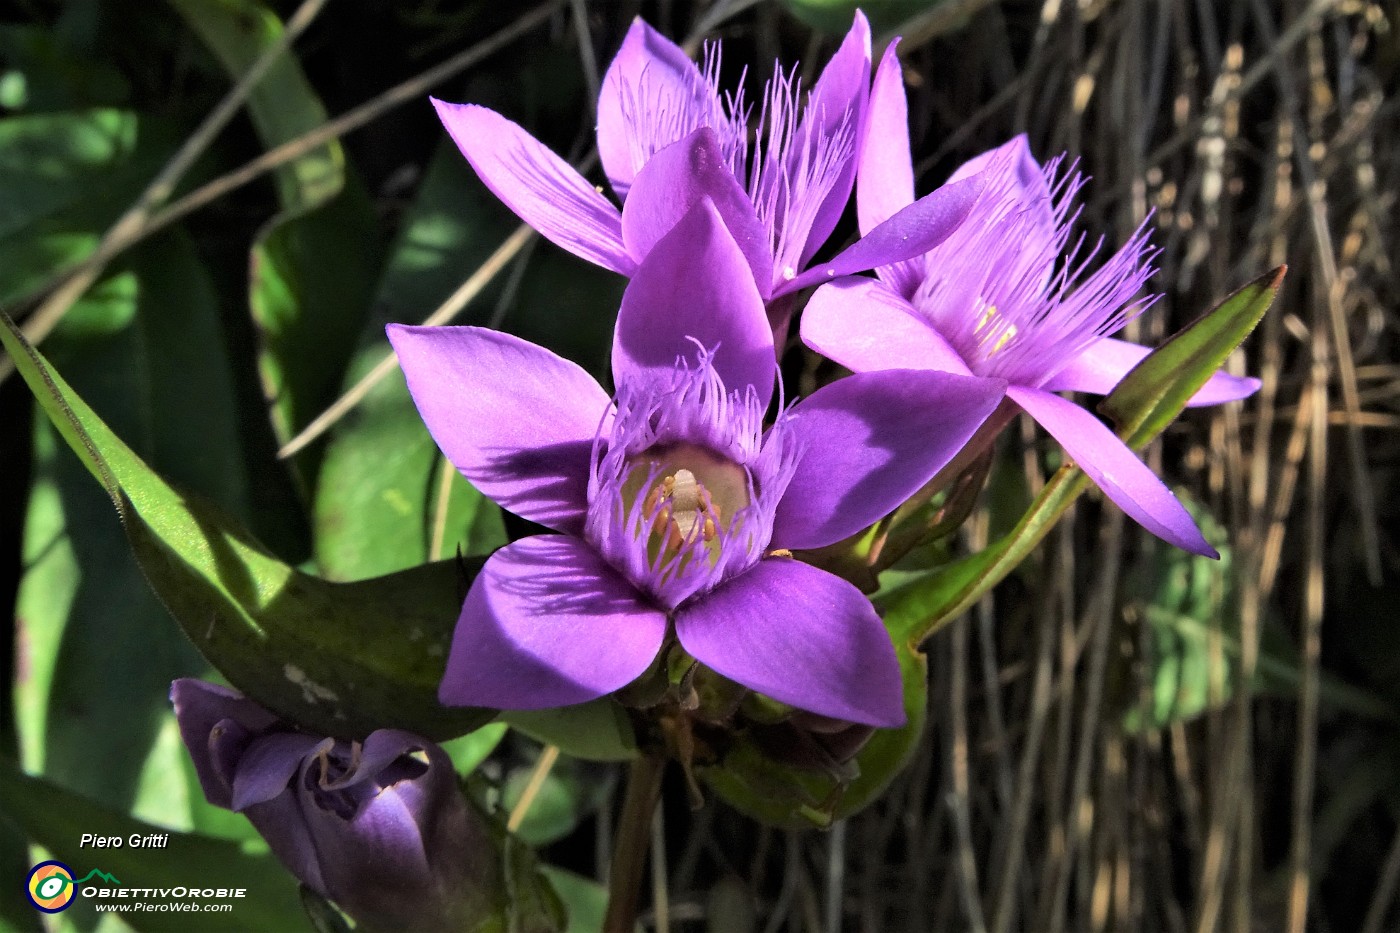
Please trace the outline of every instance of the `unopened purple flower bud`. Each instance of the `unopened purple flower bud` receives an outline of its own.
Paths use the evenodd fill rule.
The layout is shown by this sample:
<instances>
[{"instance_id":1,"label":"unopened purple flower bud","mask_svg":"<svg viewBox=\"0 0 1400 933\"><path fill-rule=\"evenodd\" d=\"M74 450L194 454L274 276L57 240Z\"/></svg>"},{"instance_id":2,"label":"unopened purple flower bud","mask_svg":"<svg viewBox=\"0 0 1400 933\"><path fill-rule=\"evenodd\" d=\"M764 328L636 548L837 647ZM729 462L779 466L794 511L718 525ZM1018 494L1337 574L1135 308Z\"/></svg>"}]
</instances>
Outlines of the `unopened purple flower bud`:
<instances>
[{"instance_id":1,"label":"unopened purple flower bud","mask_svg":"<svg viewBox=\"0 0 1400 933\"><path fill-rule=\"evenodd\" d=\"M171 696L181 733L209 803L243 813L264 837L275 855L300 882L339 905L364 930L427 931L466 929L490 911L498 873L490 831L462 797L450 759L440 747L408 732L390 729L373 731L362 743L304 734L229 688L183 678L172 685Z\"/></svg>"}]
</instances>

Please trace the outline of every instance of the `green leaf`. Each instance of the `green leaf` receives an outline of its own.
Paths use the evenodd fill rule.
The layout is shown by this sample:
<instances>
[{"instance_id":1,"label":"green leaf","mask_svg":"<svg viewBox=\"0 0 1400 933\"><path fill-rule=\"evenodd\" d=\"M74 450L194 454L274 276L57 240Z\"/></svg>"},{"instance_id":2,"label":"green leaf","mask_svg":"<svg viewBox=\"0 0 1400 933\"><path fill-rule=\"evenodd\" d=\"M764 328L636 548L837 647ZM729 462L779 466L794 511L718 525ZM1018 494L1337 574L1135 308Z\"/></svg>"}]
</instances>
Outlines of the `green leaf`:
<instances>
[{"instance_id":1,"label":"green leaf","mask_svg":"<svg viewBox=\"0 0 1400 933\"><path fill-rule=\"evenodd\" d=\"M23 774L10 762L0 760L0 812L55 858L66 863L80 878L96 868L118 879L123 887L175 888L184 887L245 888L247 897L227 899L236 906L231 912L200 914L201 931L307 930L295 881L271 855L248 855L237 843L167 830L133 818L45 780ZM138 931L178 931L191 929L189 915L180 912L126 911L120 917ZM91 910L91 899L79 896L64 918L90 924L101 918ZM120 848L97 848L80 845L84 833L120 837L124 843ZM130 837L168 836L164 847L140 847L129 844ZM141 899L159 903L159 896Z\"/></svg>"},{"instance_id":2,"label":"green leaf","mask_svg":"<svg viewBox=\"0 0 1400 933\"><path fill-rule=\"evenodd\" d=\"M92 195L80 182L97 179L119 167L136 150L137 118L132 112L110 109L94 110L6 118L0 122L0 178L4 179L7 195L0 207L0 236L9 236L34 221L81 203Z\"/></svg>"},{"instance_id":3,"label":"green leaf","mask_svg":"<svg viewBox=\"0 0 1400 933\"><path fill-rule=\"evenodd\" d=\"M6 193L0 208L0 302L16 301L47 283L55 273L86 258L126 204L133 200L179 142L179 128L164 120L113 108L75 111L0 118L0 189Z\"/></svg>"},{"instance_id":4,"label":"green leaf","mask_svg":"<svg viewBox=\"0 0 1400 933\"><path fill-rule=\"evenodd\" d=\"M830 826L833 821L851 816L877 799L905 767L918 747L928 711L927 656L907 642L896 642L901 671L906 725L897 729L878 729L853 760L858 772L852 781L844 781L833 775L799 769L772 758L749 733L740 735L718 764L699 769L700 776L724 801L766 824L793 829Z\"/></svg>"},{"instance_id":5,"label":"green leaf","mask_svg":"<svg viewBox=\"0 0 1400 933\"><path fill-rule=\"evenodd\" d=\"M71 457L60 453L54 428L44 420L35 425L35 483L25 527L25 570L15 614L28 674L16 684L15 698L26 767L110 805L128 809L139 794L145 814L171 826L187 826L205 802L154 790L170 776L179 777L185 754L179 746L154 747L158 731L168 716L168 688L173 677L206 674L208 665L171 627L167 616L136 567L125 556L129 546L108 501ZM75 305L50 338L48 347L78 379L84 393L98 399L106 417L134 439L143 454L187 484L235 511L246 511L246 484L241 465L231 376L222 348L217 305L209 280L189 240L176 230L137 250L123 263L127 268L107 279Z\"/></svg>"},{"instance_id":6,"label":"green leaf","mask_svg":"<svg viewBox=\"0 0 1400 933\"><path fill-rule=\"evenodd\" d=\"M566 926L565 907L546 877L533 850L502 829L496 842L501 850L504 873L503 897L496 904L497 914L479 925L476 933L499 930L520 931L562 931Z\"/></svg>"},{"instance_id":7,"label":"green leaf","mask_svg":"<svg viewBox=\"0 0 1400 933\"><path fill-rule=\"evenodd\" d=\"M1287 269L1280 267L1238 290L1217 307L1166 341L1134 367L1104 400L1099 409L1117 424L1120 435L1131 448L1139 449L1160 433L1181 413L1187 402L1255 328L1272 303Z\"/></svg>"},{"instance_id":8,"label":"green leaf","mask_svg":"<svg viewBox=\"0 0 1400 933\"><path fill-rule=\"evenodd\" d=\"M508 725L541 742L559 747L563 753L575 758L596 761L624 761L636 757L635 735L625 709L607 697L578 705L534 711L505 711L501 717Z\"/></svg>"},{"instance_id":9,"label":"green leaf","mask_svg":"<svg viewBox=\"0 0 1400 933\"><path fill-rule=\"evenodd\" d=\"M340 144L332 140L307 151L276 171L281 212L261 230L252 251L249 280L250 311L261 335L259 366L277 437L284 443L330 403L338 390L368 307L379 260L377 221L371 201L356 177L348 170ZM283 35L283 25L269 7L256 0L169 0L175 8L212 51L234 81L244 76L253 63ZM249 96L248 107L258 136L269 149L292 141L327 122L326 110L290 51L271 66Z\"/></svg>"},{"instance_id":10,"label":"green leaf","mask_svg":"<svg viewBox=\"0 0 1400 933\"><path fill-rule=\"evenodd\" d=\"M144 575L197 648L240 690L307 730L352 737L383 727L405 728L434 739L463 734L492 716L490 711L442 708L435 699L450 637L468 581L466 569L450 560L359 583L335 584L300 572L270 555L221 508L169 485L126 446L22 337L9 318L0 318L0 340L15 360L18 369L65 440L112 499Z\"/></svg>"},{"instance_id":11,"label":"green leaf","mask_svg":"<svg viewBox=\"0 0 1400 933\"><path fill-rule=\"evenodd\" d=\"M1194 718L1212 706L1228 702L1238 680L1235 661L1238 657L1238 614L1232 609L1232 551L1226 542L1225 531L1200 508L1191 511L1206 538L1221 553L1218 561L1173 548L1155 548L1124 584L1124 592L1138 596L1129 603L1129 613L1151 628L1152 646L1148 657L1139 659L1151 684L1151 696L1133 703L1124 715L1124 727L1129 731L1157 728Z\"/></svg>"},{"instance_id":12,"label":"green leaf","mask_svg":"<svg viewBox=\"0 0 1400 933\"><path fill-rule=\"evenodd\" d=\"M504 738L508 730L507 724L496 722L485 725L466 735L440 743L451 758L458 773L464 775L471 774L491 754Z\"/></svg>"},{"instance_id":13,"label":"green leaf","mask_svg":"<svg viewBox=\"0 0 1400 933\"><path fill-rule=\"evenodd\" d=\"M1208 513L1187 503L1204 535L1221 555L1218 561L1173 548L1158 548L1146 554L1144 562L1124 581L1123 592L1129 597L1125 615L1150 629L1151 646L1146 657L1133 657L1139 641L1136 629L1125 633L1123 642L1133 661L1123 669L1142 666L1151 685L1150 697L1139 697L1135 684L1120 684L1123 728L1132 733L1190 720L1231 700L1240 682L1240 621L1231 549L1224 529ZM1261 626L1253 689L1257 695L1295 700L1302 677L1302 661L1283 624L1266 609ZM1318 673L1320 698L1327 707L1352 716L1386 722L1400 721L1400 711L1385 699L1324 669Z\"/></svg>"},{"instance_id":14,"label":"green leaf","mask_svg":"<svg viewBox=\"0 0 1400 933\"><path fill-rule=\"evenodd\" d=\"M333 579L356 579L392 571L456 553L484 555L507 542L499 510L444 461L415 408L400 370L382 379L359 404L336 424L326 448L315 495L315 550L319 571ZM376 311L347 374L346 387L352 385L392 353L384 334L383 320L419 322L459 286L465 271L480 265L515 225L490 210L492 197L480 185L453 143L445 141L432 161L379 284L373 303Z\"/></svg>"},{"instance_id":15,"label":"green leaf","mask_svg":"<svg viewBox=\"0 0 1400 933\"><path fill-rule=\"evenodd\" d=\"M565 756L560 758L551 769L537 792L522 823L515 833L523 841L535 847L541 847L563 838L573 832L582 821L594 813L607 800L613 784L611 769L604 771L602 766ZM534 763L516 769L507 776L502 795L502 807L505 812L512 812L535 771ZM600 773L608 776L600 779Z\"/></svg>"},{"instance_id":16,"label":"green leaf","mask_svg":"<svg viewBox=\"0 0 1400 933\"><path fill-rule=\"evenodd\" d=\"M594 880L554 866L542 865L540 870L565 906L568 916L567 933L594 933L601 929L606 912L608 892L606 887Z\"/></svg>"},{"instance_id":17,"label":"green leaf","mask_svg":"<svg viewBox=\"0 0 1400 933\"><path fill-rule=\"evenodd\" d=\"M126 102L131 90L126 76L108 60L88 54L66 41L60 29L7 23L0 26L0 61L5 62L5 72L0 81L7 85L0 95L0 106L12 111L50 112L97 104L118 105Z\"/></svg>"},{"instance_id":18,"label":"green leaf","mask_svg":"<svg viewBox=\"0 0 1400 933\"><path fill-rule=\"evenodd\" d=\"M249 295L251 313L261 335L259 367L277 438L285 443L336 398L368 308L379 259L378 233L372 204L359 181L353 177L339 195L306 214L283 213L267 225L254 246L250 264Z\"/></svg>"},{"instance_id":19,"label":"green leaf","mask_svg":"<svg viewBox=\"0 0 1400 933\"><path fill-rule=\"evenodd\" d=\"M211 51L232 80L240 79L265 50L276 44L284 32L282 23L269 7L255 0L169 0L170 4ZM324 107L299 66L291 49L269 67L248 97L247 107L258 135L269 148L288 142L328 120ZM329 201L343 186L344 155L338 142L331 141L310 150L275 171L279 195L285 209L299 214Z\"/></svg>"},{"instance_id":20,"label":"green leaf","mask_svg":"<svg viewBox=\"0 0 1400 933\"><path fill-rule=\"evenodd\" d=\"M1143 448L1180 413L1189 399L1255 327L1272 302L1285 272L1282 266L1241 289L1142 360L1099 406L1119 423L1119 436L1134 450ZM979 553L937 569L883 595L886 624L897 638L918 643L958 616L1020 564L1088 485L1088 478L1073 465L1059 468L1011 532Z\"/></svg>"}]
</instances>

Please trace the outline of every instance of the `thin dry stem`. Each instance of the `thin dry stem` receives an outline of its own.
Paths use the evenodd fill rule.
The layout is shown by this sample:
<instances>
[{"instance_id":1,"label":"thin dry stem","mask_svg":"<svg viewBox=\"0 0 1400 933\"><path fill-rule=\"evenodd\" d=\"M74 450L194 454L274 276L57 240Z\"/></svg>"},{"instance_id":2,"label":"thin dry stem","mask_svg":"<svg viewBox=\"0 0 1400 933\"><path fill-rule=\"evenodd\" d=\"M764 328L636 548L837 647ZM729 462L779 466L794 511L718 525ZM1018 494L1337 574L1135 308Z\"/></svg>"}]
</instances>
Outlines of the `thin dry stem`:
<instances>
[{"instance_id":1,"label":"thin dry stem","mask_svg":"<svg viewBox=\"0 0 1400 933\"><path fill-rule=\"evenodd\" d=\"M241 108L270 68L285 55L292 44L314 20L327 0L305 0L288 21L279 39L259 55L219 103L205 118L135 200L101 238L91 259L60 282L24 321L23 333L31 345L37 346L100 277L107 263L126 248L148 235L153 211L169 198L178 183ZM0 383L14 371L13 361L7 356L0 359Z\"/></svg>"},{"instance_id":2,"label":"thin dry stem","mask_svg":"<svg viewBox=\"0 0 1400 933\"><path fill-rule=\"evenodd\" d=\"M510 812L507 823L507 829L511 832L519 831L545 781L558 760L560 749L552 744L544 747L527 783L515 805Z\"/></svg>"},{"instance_id":3,"label":"thin dry stem","mask_svg":"<svg viewBox=\"0 0 1400 933\"><path fill-rule=\"evenodd\" d=\"M25 323L24 333L36 345L97 277L110 261L143 240L232 191L377 118L408 101L420 98L427 90L475 64L541 24L556 11L562 0L554 0L541 5L490 37L321 126L264 153L243 166L204 185L160 211L147 214L115 235L105 236L92 255L37 290L35 295L52 294L42 307L55 307L41 318L36 310ZM0 358L0 382L14 369L8 357ZM76 286L67 283L87 280L81 291L73 292ZM67 301L66 306L54 299L61 294ZM33 298L14 303L23 306Z\"/></svg>"}]
</instances>

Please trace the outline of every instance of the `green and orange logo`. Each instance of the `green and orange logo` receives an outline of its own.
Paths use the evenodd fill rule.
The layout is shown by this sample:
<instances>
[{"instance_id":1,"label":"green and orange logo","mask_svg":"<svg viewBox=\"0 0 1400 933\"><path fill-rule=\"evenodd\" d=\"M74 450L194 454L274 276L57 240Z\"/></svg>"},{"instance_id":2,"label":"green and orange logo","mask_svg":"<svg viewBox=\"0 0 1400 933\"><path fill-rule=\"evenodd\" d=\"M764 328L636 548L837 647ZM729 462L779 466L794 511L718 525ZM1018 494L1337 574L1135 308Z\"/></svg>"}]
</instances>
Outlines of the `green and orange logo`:
<instances>
[{"instance_id":1,"label":"green and orange logo","mask_svg":"<svg viewBox=\"0 0 1400 933\"><path fill-rule=\"evenodd\" d=\"M26 893L33 906L40 911L48 913L57 913L69 907L77 894L78 887L96 875L113 884L120 885L120 881L95 868L81 879L75 881L72 871L66 864L52 859L34 866L28 875Z\"/></svg>"}]
</instances>

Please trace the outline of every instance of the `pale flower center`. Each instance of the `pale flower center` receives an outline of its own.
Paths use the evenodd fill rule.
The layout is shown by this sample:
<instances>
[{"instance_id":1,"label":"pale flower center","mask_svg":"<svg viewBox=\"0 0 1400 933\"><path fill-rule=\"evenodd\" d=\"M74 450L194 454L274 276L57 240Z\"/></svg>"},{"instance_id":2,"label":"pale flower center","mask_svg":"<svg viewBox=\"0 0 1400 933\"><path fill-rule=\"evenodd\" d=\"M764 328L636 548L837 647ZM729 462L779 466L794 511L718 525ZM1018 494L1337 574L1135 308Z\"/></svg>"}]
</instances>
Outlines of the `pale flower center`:
<instances>
[{"instance_id":1,"label":"pale flower center","mask_svg":"<svg viewBox=\"0 0 1400 933\"><path fill-rule=\"evenodd\" d=\"M630 472L623 488L624 501L633 502L642 495L642 520L651 523L646 540L650 559L675 555L698 540L704 542L711 565L717 562L723 537L731 531L735 515L750 504L746 472L736 464L699 446L683 443L661 448L654 448L632 459Z\"/></svg>"}]
</instances>

